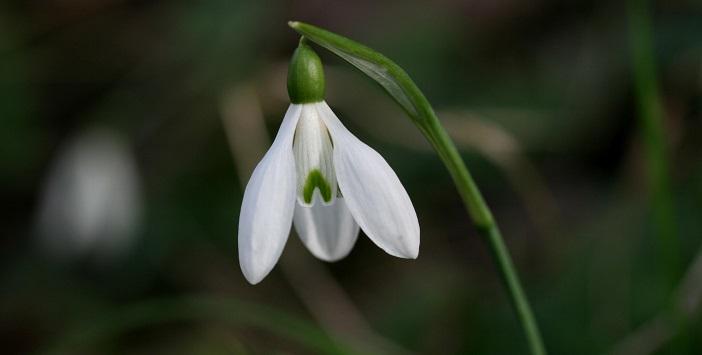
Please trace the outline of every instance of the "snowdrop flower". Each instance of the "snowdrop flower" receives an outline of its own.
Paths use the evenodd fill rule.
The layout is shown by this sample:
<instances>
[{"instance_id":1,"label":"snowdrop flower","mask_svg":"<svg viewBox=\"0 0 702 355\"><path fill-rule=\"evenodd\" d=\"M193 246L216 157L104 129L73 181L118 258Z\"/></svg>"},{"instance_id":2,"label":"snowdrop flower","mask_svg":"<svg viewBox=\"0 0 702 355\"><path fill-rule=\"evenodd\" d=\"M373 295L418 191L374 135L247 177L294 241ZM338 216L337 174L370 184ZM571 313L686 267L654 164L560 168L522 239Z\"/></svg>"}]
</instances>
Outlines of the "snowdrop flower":
<instances>
[{"instance_id":1,"label":"snowdrop flower","mask_svg":"<svg viewBox=\"0 0 702 355\"><path fill-rule=\"evenodd\" d=\"M324 100L324 74L320 59L303 39L293 55L288 72L288 91L291 102L274 142L254 171L245 189L239 221L238 243L240 265L246 279L253 284L260 282L274 267L281 254L293 223L302 241L312 254L325 261L335 261L347 256L355 243L360 227L373 242L389 254L403 258L417 258L419 249L419 225L415 211L408 195L395 173L377 152L362 142L346 129Z\"/></svg>"}]
</instances>

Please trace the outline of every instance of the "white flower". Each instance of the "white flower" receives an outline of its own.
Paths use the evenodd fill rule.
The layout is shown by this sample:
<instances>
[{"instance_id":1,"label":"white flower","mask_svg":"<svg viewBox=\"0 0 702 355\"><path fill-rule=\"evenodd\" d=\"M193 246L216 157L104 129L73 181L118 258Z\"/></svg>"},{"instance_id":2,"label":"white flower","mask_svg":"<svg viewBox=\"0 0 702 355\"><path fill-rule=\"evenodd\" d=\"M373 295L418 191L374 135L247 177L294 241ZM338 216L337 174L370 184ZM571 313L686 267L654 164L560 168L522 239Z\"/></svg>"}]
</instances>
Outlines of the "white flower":
<instances>
[{"instance_id":1,"label":"white flower","mask_svg":"<svg viewBox=\"0 0 702 355\"><path fill-rule=\"evenodd\" d=\"M321 100L313 103L291 104L271 147L254 171L246 187L240 215L238 240L240 265L247 280L253 284L260 282L274 267L281 254L293 223L302 241L315 256L326 261L338 260L348 255L356 240L360 227L375 244L391 255L404 258L417 258L419 249L419 224L411 201L395 173L377 152L362 142L347 130L325 102Z\"/></svg>"},{"instance_id":2,"label":"white flower","mask_svg":"<svg viewBox=\"0 0 702 355\"><path fill-rule=\"evenodd\" d=\"M137 166L128 143L122 135L111 129L96 127L77 135L60 153L48 177L38 216L38 229L41 246L54 256L61 257L75 257L91 254L107 259L120 256L132 245L138 231L141 207L140 181Z\"/></svg>"}]
</instances>

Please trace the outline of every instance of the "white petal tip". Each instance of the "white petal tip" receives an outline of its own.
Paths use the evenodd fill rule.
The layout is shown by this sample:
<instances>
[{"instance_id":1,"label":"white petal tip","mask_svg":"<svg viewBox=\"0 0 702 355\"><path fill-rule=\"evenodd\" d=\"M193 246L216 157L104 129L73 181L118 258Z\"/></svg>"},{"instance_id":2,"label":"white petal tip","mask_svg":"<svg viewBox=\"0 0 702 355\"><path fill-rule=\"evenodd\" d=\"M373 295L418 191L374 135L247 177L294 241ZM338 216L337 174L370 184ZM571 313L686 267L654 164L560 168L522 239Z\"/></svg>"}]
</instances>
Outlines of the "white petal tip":
<instances>
[{"instance_id":1,"label":"white petal tip","mask_svg":"<svg viewBox=\"0 0 702 355\"><path fill-rule=\"evenodd\" d=\"M256 253L240 243L239 248L239 262L241 270L245 278L250 284L255 285L261 282L274 268L280 256L279 253L272 254L268 253Z\"/></svg>"},{"instance_id":2,"label":"white petal tip","mask_svg":"<svg viewBox=\"0 0 702 355\"><path fill-rule=\"evenodd\" d=\"M245 275L245 278L249 284L254 285L255 285L259 284L262 280L264 278L256 278L250 277Z\"/></svg>"},{"instance_id":3,"label":"white petal tip","mask_svg":"<svg viewBox=\"0 0 702 355\"><path fill-rule=\"evenodd\" d=\"M418 254L419 254L417 250L416 252L412 253L412 254L405 257L406 259L410 259L415 260L418 258Z\"/></svg>"},{"instance_id":4,"label":"white petal tip","mask_svg":"<svg viewBox=\"0 0 702 355\"><path fill-rule=\"evenodd\" d=\"M325 262L329 262L330 263L339 261L347 256L348 256L349 253L345 253L340 255L326 254L321 254L313 252L311 253L317 258Z\"/></svg>"},{"instance_id":5,"label":"white petal tip","mask_svg":"<svg viewBox=\"0 0 702 355\"><path fill-rule=\"evenodd\" d=\"M408 259L416 259L418 258L419 250L419 246L417 245L416 247L408 248L410 249L400 250L391 250L385 249L386 252L391 255L399 258Z\"/></svg>"},{"instance_id":6,"label":"white petal tip","mask_svg":"<svg viewBox=\"0 0 702 355\"><path fill-rule=\"evenodd\" d=\"M246 267L242 264L241 267L242 272L245 278L251 285L255 285L261 282L270 272L270 270L264 270L250 271L250 269Z\"/></svg>"}]
</instances>

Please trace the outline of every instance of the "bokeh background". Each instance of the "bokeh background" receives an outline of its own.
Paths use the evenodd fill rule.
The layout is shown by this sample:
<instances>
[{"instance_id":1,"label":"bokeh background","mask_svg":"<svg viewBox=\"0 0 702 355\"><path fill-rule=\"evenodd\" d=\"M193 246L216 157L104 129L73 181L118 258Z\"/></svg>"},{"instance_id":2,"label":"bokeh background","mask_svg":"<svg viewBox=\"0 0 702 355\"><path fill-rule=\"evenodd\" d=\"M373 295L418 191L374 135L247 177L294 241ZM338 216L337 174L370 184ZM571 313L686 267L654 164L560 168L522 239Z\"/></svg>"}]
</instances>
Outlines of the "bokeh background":
<instances>
[{"instance_id":1,"label":"bokeh background","mask_svg":"<svg viewBox=\"0 0 702 355\"><path fill-rule=\"evenodd\" d=\"M392 258L362 236L349 257L332 265L313 259L293 233L277 268L258 286L247 285L237 264L236 235L242 188L276 131L288 104L285 85L286 65L299 37L285 24L292 19L309 22L350 37L382 52L405 68L428 97L456 142L501 226L551 353L695 354L702 352L702 322L699 317L702 275L702 3L692 0L648 2L653 44L647 60L653 61L663 124L659 132L667 145L672 221L661 229L641 129L626 2L604 1L314 1L11 0L0 3L0 187L4 207L0 224L0 340L3 354L51 353L84 354L213 354L328 353L525 354L526 344L486 244L473 228L445 168L398 106L376 85L342 60L319 48L327 72L328 102L351 130L388 159L413 199L423 232L419 259L411 261ZM673 260L662 255L661 234L678 245Z\"/></svg>"}]
</instances>

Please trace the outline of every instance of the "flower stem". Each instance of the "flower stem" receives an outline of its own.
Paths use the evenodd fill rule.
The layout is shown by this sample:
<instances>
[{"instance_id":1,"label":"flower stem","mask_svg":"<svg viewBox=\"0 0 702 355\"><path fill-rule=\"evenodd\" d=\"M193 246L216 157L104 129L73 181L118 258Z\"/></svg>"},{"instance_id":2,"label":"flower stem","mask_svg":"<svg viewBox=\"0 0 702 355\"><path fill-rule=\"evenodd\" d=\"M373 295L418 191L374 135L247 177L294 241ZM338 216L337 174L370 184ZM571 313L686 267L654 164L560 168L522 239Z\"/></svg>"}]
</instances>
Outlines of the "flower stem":
<instances>
[{"instance_id":1,"label":"flower stem","mask_svg":"<svg viewBox=\"0 0 702 355\"><path fill-rule=\"evenodd\" d=\"M524 292L517 272L498 226L495 221L491 212L454 144L432 111L433 120L428 133L429 140L448 169L468 211L475 225L480 233L487 241L502 279L509 293L511 302L516 312L528 342L530 350L533 355L545 355L546 352L538 326L527 298Z\"/></svg>"},{"instance_id":2,"label":"flower stem","mask_svg":"<svg viewBox=\"0 0 702 355\"><path fill-rule=\"evenodd\" d=\"M449 171L471 218L481 234L488 242L495 260L497 267L506 286L533 355L542 355L546 353L538 327L510 256L493 216L453 142L448 135L425 96L403 69L387 57L355 41L315 26L300 22L290 21L289 26L308 39L329 50L354 66L376 82L399 104L432 145Z\"/></svg>"}]
</instances>

